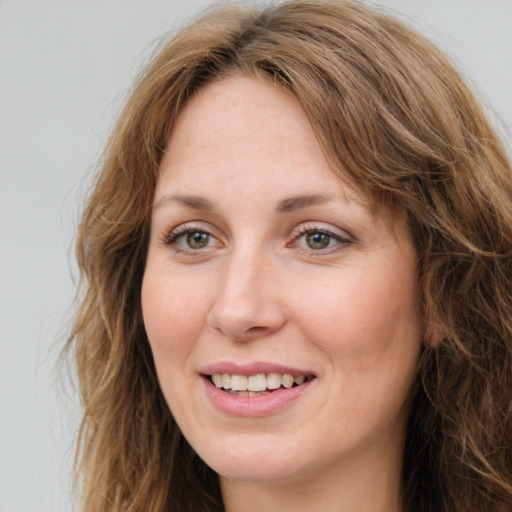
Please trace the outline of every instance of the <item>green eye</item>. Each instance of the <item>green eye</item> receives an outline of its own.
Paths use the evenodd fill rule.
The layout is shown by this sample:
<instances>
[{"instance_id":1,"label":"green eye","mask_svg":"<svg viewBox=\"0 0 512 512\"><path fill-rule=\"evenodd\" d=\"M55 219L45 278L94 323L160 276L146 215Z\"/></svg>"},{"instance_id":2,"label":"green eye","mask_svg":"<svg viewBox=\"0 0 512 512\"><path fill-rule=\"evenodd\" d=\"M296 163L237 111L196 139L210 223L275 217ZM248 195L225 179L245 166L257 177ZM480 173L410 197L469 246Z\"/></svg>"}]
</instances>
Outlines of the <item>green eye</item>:
<instances>
[{"instance_id":1,"label":"green eye","mask_svg":"<svg viewBox=\"0 0 512 512\"><path fill-rule=\"evenodd\" d=\"M209 242L210 238L209 234L202 232L194 231L196 232L191 232L187 233L186 238L186 242L188 247L192 249L201 249L207 246Z\"/></svg>"},{"instance_id":2,"label":"green eye","mask_svg":"<svg viewBox=\"0 0 512 512\"><path fill-rule=\"evenodd\" d=\"M311 232L306 234L305 239L308 248L315 250L319 250L327 248L330 245L332 237L326 233L318 232Z\"/></svg>"}]
</instances>

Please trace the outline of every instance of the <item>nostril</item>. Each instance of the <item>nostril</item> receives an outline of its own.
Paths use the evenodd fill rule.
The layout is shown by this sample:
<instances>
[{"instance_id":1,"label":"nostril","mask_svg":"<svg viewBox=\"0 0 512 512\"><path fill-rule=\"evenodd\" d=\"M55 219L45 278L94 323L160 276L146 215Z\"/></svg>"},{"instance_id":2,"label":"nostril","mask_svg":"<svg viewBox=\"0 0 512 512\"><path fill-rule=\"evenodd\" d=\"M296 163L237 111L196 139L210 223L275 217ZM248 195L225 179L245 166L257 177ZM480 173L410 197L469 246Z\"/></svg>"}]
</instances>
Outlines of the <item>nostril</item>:
<instances>
[{"instance_id":1,"label":"nostril","mask_svg":"<svg viewBox=\"0 0 512 512\"><path fill-rule=\"evenodd\" d=\"M250 328L245 332L250 333L260 333L268 329L268 328L261 326L255 326Z\"/></svg>"}]
</instances>

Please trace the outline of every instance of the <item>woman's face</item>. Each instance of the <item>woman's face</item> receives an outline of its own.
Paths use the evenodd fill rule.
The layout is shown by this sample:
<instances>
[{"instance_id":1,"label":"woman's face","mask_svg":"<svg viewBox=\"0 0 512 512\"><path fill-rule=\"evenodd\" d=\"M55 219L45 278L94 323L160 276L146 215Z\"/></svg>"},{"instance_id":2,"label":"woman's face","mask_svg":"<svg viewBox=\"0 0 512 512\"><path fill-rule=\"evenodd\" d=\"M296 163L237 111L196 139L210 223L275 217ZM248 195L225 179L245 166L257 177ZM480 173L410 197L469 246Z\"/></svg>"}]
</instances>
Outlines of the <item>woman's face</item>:
<instances>
[{"instance_id":1,"label":"woman's face","mask_svg":"<svg viewBox=\"0 0 512 512\"><path fill-rule=\"evenodd\" d=\"M326 161L305 114L296 99L254 79L238 76L215 82L201 89L181 114L169 140L157 184L142 295L144 320L163 394L186 439L206 462L224 478L274 482L297 481L344 473L382 471L399 466L408 411L407 400L416 369L421 337L417 298L416 255L404 219L397 219L392 229L382 216L370 213L365 195L338 179Z\"/></svg>"}]
</instances>

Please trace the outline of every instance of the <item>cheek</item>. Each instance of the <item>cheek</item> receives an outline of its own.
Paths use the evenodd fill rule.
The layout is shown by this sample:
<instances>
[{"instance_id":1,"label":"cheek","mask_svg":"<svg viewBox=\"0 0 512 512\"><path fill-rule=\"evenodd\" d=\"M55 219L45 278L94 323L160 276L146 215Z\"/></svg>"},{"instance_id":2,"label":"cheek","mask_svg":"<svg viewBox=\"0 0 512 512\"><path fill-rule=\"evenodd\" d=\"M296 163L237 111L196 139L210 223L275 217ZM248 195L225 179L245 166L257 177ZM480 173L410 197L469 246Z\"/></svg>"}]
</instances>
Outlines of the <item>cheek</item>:
<instances>
[{"instance_id":1,"label":"cheek","mask_svg":"<svg viewBox=\"0 0 512 512\"><path fill-rule=\"evenodd\" d=\"M205 316L204 305L199 301L198 294L188 291L190 287L182 287L173 280L158 276L146 271L143 282L141 294L142 298L142 308L144 323L152 351L154 355L157 367L162 363L161 359L172 361L182 360L191 349L194 341L198 336L204 324L202 320Z\"/></svg>"},{"instance_id":2,"label":"cheek","mask_svg":"<svg viewBox=\"0 0 512 512\"><path fill-rule=\"evenodd\" d=\"M309 338L327 357L329 361L327 376L333 384L329 402L336 405L333 417L343 417L349 414L354 424L364 426L374 433L384 426L394 423L397 418L404 418L405 405L416 373L421 344L421 335L415 288L402 280L388 279L385 274L357 275L346 277L308 298L308 312L304 309L300 316L304 319L303 329L309 333ZM352 431L347 427L347 436Z\"/></svg>"},{"instance_id":3,"label":"cheek","mask_svg":"<svg viewBox=\"0 0 512 512\"><path fill-rule=\"evenodd\" d=\"M341 360L345 366L357 370L370 370L381 364L405 362L411 363L411 359L415 360L419 351L421 334L414 268L407 269L401 276L397 276L394 271L385 271L381 268L371 272L367 267L363 269L352 268L350 272L340 273L340 277L316 287L310 287L307 293L296 293L295 309L299 320L311 339L337 363Z\"/></svg>"}]
</instances>

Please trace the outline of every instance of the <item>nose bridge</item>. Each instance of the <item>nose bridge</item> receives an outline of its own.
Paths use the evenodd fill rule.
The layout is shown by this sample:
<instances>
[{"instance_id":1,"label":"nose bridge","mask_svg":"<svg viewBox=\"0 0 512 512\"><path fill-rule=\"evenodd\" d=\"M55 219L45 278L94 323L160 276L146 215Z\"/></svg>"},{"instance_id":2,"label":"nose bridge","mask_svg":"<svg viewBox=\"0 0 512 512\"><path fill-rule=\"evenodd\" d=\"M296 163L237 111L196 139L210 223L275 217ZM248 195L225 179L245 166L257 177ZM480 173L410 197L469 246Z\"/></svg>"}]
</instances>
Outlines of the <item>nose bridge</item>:
<instances>
[{"instance_id":1,"label":"nose bridge","mask_svg":"<svg viewBox=\"0 0 512 512\"><path fill-rule=\"evenodd\" d=\"M272 258L261 247L253 246L247 246L234 249L226 260L223 270L219 277L217 294L208 316L210 326L232 338L241 340L269 334L279 329L284 321L284 315L275 293L275 283L272 282L273 268Z\"/></svg>"}]
</instances>

